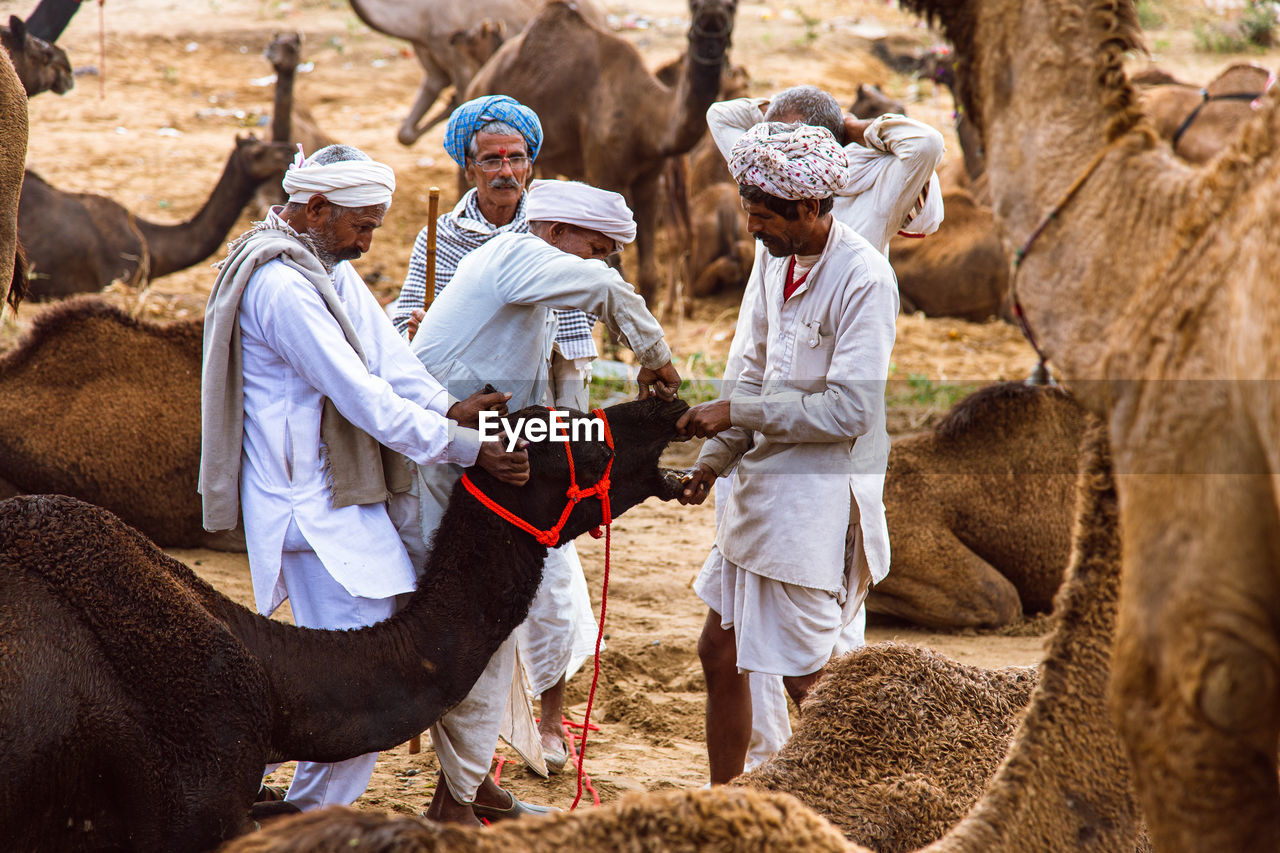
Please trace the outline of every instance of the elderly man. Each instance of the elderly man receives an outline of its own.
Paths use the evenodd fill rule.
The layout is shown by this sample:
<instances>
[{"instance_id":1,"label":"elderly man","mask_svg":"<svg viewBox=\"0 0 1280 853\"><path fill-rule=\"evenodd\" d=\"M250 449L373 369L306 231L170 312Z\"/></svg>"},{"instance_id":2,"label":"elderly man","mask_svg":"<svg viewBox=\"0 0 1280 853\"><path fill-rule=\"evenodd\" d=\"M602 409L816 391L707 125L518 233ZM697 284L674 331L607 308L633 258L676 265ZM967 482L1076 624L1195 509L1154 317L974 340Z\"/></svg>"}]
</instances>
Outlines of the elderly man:
<instances>
[{"instance_id":1,"label":"elderly man","mask_svg":"<svg viewBox=\"0 0 1280 853\"><path fill-rule=\"evenodd\" d=\"M713 551L694 586L710 610L698 645L708 689L708 748L712 784L723 784L742 772L751 732L751 696L746 672L778 675L798 705L819 677L871 584L887 567L887 532L880 496L860 489L855 475L883 476L886 441L883 397L898 308L896 280L884 256L848 226L831 216L832 197L852 179L848 156L827 129L805 125L766 123L754 126L736 142L729 163L748 214L748 229L766 249L757 267L751 302L744 305L743 371L730 397L693 407L679 424L687 435L708 436L682 500L700 504L717 476L737 465Z\"/></svg>"},{"instance_id":2,"label":"elderly man","mask_svg":"<svg viewBox=\"0 0 1280 853\"><path fill-rule=\"evenodd\" d=\"M825 127L843 144L855 175L834 197L832 214L888 256L890 239L898 229L919 238L935 232L943 217L942 196L935 171L943 155L942 135L927 125L895 114L864 121L843 113L833 96L817 87L804 85L785 89L771 99L745 98L712 104L707 115L711 135L727 161L740 136L763 120L795 122ZM754 672L750 677L753 726L747 769L763 762L777 752L792 734L781 679ZM744 326L749 312L743 311L727 359L722 394L729 397L742 368L742 349L747 337ZM865 645L865 610L860 610L846 628L838 650L842 652ZM883 490L876 475L854 474L858 487L869 495ZM732 473L717 482L716 518L719 525L723 509L722 497L730 488ZM760 252L742 304L751 304L759 274Z\"/></svg>"},{"instance_id":3,"label":"elderly man","mask_svg":"<svg viewBox=\"0 0 1280 853\"><path fill-rule=\"evenodd\" d=\"M411 474L404 455L419 463L478 464L517 485L528 479L527 454L508 453L457 422L476 424L479 410L502 401L490 393L458 404L415 360L349 262L368 250L395 190L392 170L352 147L335 145L295 161L282 182L290 201L233 243L211 292L205 315L200 485L206 529L233 529L242 513L257 609L268 616L288 598L296 625L341 630L370 625L393 614L396 595L414 590L415 572L389 511L389 499L404 511ZM286 800L301 809L353 802L366 788L377 756L373 753L329 765L300 761Z\"/></svg>"},{"instance_id":4,"label":"elderly man","mask_svg":"<svg viewBox=\"0 0 1280 853\"><path fill-rule=\"evenodd\" d=\"M451 211L437 220L437 259L433 294L438 297L454 277L458 265L466 255L501 234L528 232L525 189L544 136L537 114L506 95L483 96L460 105L451 115L445 133L445 149L474 185ZM521 660L528 671L534 694L540 698L543 759L551 773L561 770L569 757L560 728L566 669L562 662L570 648L579 658L594 648L595 622L582 569L573 544L569 542L549 561L542 586L530 609L530 617L521 631ZM589 364L598 355L591 335L596 317L578 309L555 310L557 326L550 359L554 403L560 406L586 410ZM425 227L416 238L404 284L392 317L398 328L412 341L424 314L427 234Z\"/></svg>"},{"instance_id":5,"label":"elderly man","mask_svg":"<svg viewBox=\"0 0 1280 853\"><path fill-rule=\"evenodd\" d=\"M453 393L473 393L489 383L512 392L512 410L550 400L548 359L555 333L555 309L578 308L603 317L611 330L637 355L642 399L653 391L666 398L674 397L680 382L660 327L634 288L602 261L635 237L635 222L621 195L574 182L542 181L529 191L526 207L531 233L509 233L497 236L461 260L453 283L429 309L411 347L427 368L443 380ZM514 671L512 642L508 641L493 658L467 699L432 728L432 740L441 759L442 778L427 814L434 819L472 821L478 817L498 817L527 808L514 800L507 810L486 805L489 765L498 737ZM460 469L443 466L420 469L424 532L437 527ZM554 574L560 555L555 549L548 552L546 575ZM570 652L563 646L557 668L563 673Z\"/></svg>"}]
</instances>

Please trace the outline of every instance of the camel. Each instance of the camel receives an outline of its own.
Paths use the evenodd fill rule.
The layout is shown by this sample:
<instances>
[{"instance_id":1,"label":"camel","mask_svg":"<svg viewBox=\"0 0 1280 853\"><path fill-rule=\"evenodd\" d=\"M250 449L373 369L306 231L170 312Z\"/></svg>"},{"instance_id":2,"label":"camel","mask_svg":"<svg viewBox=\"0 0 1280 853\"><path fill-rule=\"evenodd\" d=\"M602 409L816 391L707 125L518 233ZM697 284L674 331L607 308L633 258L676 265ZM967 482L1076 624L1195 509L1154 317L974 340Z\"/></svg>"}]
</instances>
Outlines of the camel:
<instances>
[{"instance_id":1,"label":"camel","mask_svg":"<svg viewBox=\"0 0 1280 853\"><path fill-rule=\"evenodd\" d=\"M883 496L893 547L893 570L867 597L868 612L887 615L932 627L993 627L1017 622L1023 615L1049 611L1068 563L1076 474L1085 418L1079 406L1061 388L1007 383L988 386L964 399L930 432L893 442Z\"/></svg>"},{"instance_id":2,"label":"camel","mask_svg":"<svg viewBox=\"0 0 1280 853\"><path fill-rule=\"evenodd\" d=\"M660 203L660 177L669 158L688 152L706 131L705 112L718 95L736 9L736 0L690 0L691 20L689 44L679 81L673 88L663 84L647 69L634 45L594 25L580 12L564 2L551 2L519 35L507 41L472 79L464 99L490 94L507 94L538 112L546 138L538 158L539 169L623 193L633 209L637 223L638 289L651 305L656 297L659 278L654 241Z\"/></svg>"},{"instance_id":3,"label":"camel","mask_svg":"<svg viewBox=\"0 0 1280 853\"><path fill-rule=\"evenodd\" d=\"M1280 369L1280 347L1272 334L1280 308L1273 278L1280 259L1273 207L1280 175L1280 94L1272 89L1224 152L1196 169L1178 161L1157 137L1124 70L1125 52L1142 46L1136 12L1130 0L970 0L962 2L907 1L908 8L936 19L955 45L967 111L982 131L994 208L1007 251L1021 250L1015 292L1039 347L1081 403L1105 419L1116 465L1124 575L1115 653L1113 712L1134 769L1135 786L1157 850L1274 850L1280 847L1280 779L1277 775L1277 743L1280 738L1280 516L1275 489L1280 477L1280 401L1271 390Z\"/></svg>"},{"instance_id":4,"label":"camel","mask_svg":"<svg viewBox=\"0 0 1280 853\"><path fill-rule=\"evenodd\" d=\"M294 95L296 71L301 59L301 35L295 32L275 33L263 54L275 71L276 77L273 102L271 142L284 144L294 151L299 143L308 155L336 141L321 130L309 111L296 105ZM288 199L280 185L286 171L282 168L279 172L264 179L255 190L253 207L263 216L274 205L284 204Z\"/></svg>"},{"instance_id":5,"label":"camel","mask_svg":"<svg viewBox=\"0 0 1280 853\"><path fill-rule=\"evenodd\" d=\"M196 484L200 451L200 374L203 320L195 320L162 325L132 319L93 296L80 296L44 310L16 348L0 358L0 499L20 494L63 493L106 508L163 547L204 547L243 551L242 535L205 532Z\"/></svg>"},{"instance_id":6,"label":"camel","mask_svg":"<svg viewBox=\"0 0 1280 853\"><path fill-rule=\"evenodd\" d=\"M1039 674L1019 667L995 672L964 666L927 651L890 644L869 647L836 660L806 702L796 733L776 758L737 780L743 786L629 795L617 803L533 821L512 821L482 830L434 827L412 818L334 808L287 820L230 844L223 853L384 849L486 853L518 849L538 853L614 850L819 850L888 853L930 843L926 853L1063 853L1149 850L1123 750L1106 712L1113 630L1119 592L1121 554L1115 494L1104 431L1095 424L1087 436L1077 486L1071 562L1055 608L1055 631ZM837 824L851 836L848 842L784 791Z\"/></svg>"},{"instance_id":7,"label":"camel","mask_svg":"<svg viewBox=\"0 0 1280 853\"><path fill-rule=\"evenodd\" d=\"M892 113L905 115L906 108L903 102L888 95L878 87L872 84L859 83L856 91L855 98L849 109L850 113L860 119L869 119L888 113Z\"/></svg>"},{"instance_id":8,"label":"camel","mask_svg":"<svg viewBox=\"0 0 1280 853\"><path fill-rule=\"evenodd\" d=\"M936 232L923 239L898 235L890 240L890 256L898 281L902 313L922 312L929 317L945 316L980 322L996 315L1010 320L1007 298L1009 266L997 234L992 210L976 198L973 190L954 188L943 190L945 218Z\"/></svg>"},{"instance_id":9,"label":"camel","mask_svg":"<svg viewBox=\"0 0 1280 853\"><path fill-rule=\"evenodd\" d=\"M0 25L0 42L11 58L28 98L46 91L53 91L60 96L74 87L74 78L68 57L62 49L28 32L24 22L15 16L10 16L8 27Z\"/></svg>"},{"instance_id":10,"label":"camel","mask_svg":"<svg viewBox=\"0 0 1280 853\"><path fill-rule=\"evenodd\" d=\"M461 483L455 488L418 589L398 615L367 629L337 632L300 629L261 617L226 598L107 511L65 496L19 497L0 502L0 743L7 769L0 781L0 834L12 848L204 851L250 828L250 811L265 763L293 759L337 761L400 744L430 725L464 697L497 647L523 619L540 580L546 547L484 506ZM658 460L687 404L653 398L606 409L614 450L601 441L535 442L529 446L531 480L515 488L474 467L469 476L490 498L542 530L555 525L572 482L565 449L571 450L580 486L597 483L612 459L608 499L615 518L651 495L670 500L683 487L683 476L658 468ZM602 503L592 498L574 506L560 535L562 544L602 522ZM517 412L515 419L549 421L545 407Z\"/></svg>"},{"instance_id":11,"label":"camel","mask_svg":"<svg viewBox=\"0 0 1280 853\"><path fill-rule=\"evenodd\" d=\"M1238 63L1230 66L1203 88L1167 79L1146 87L1141 92L1143 108L1148 112L1159 135L1168 141L1175 154L1191 163L1204 163L1218 154L1253 115L1252 103L1263 95L1272 79L1267 69L1252 63ZM1157 80L1153 75L1147 79Z\"/></svg>"},{"instance_id":12,"label":"camel","mask_svg":"<svg viewBox=\"0 0 1280 853\"><path fill-rule=\"evenodd\" d=\"M477 26L488 24L484 34L500 43L504 34L518 33L540 12L546 0L483 0L479 3L458 3L439 0L415 0L409 3L392 0L351 0L353 11L370 29L410 42L425 74L411 110L402 122L397 134L400 144L413 145L426 131L447 117L462 100L461 95L489 54L476 51ZM576 0L576 6L591 22L603 25L604 15L592 0ZM449 86L454 86L454 95L448 104L434 116L425 118L440 94Z\"/></svg>"},{"instance_id":13,"label":"camel","mask_svg":"<svg viewBox=\"0 0 1280 853\"><path fill-rule=\"evenodd\" d=\"M0 50L0 320L3 316L6 303L15 309L26 291L27 284L26 265L17 237L17 212L25 164L28 132L27 97L8 53Z\"/></svg>"},{"instance_id":14,"label":"camel","mask_svg":"<svg viewBox=\"0 0 1280 853\"><path fill-rule=\"evenodd\" d=\"M117 279L134 286L196 264L216 252L260 183L285 170L293 155L287 146L261 142L251 135L238 138L215 188L201 209L190 220L174 225L155 224L136 216L114 201L103 196L59 191L29 169L23 182L18 218L19 236L30 264L31 295L39 300L101 290Z\"/></svg>"}]
</instances>

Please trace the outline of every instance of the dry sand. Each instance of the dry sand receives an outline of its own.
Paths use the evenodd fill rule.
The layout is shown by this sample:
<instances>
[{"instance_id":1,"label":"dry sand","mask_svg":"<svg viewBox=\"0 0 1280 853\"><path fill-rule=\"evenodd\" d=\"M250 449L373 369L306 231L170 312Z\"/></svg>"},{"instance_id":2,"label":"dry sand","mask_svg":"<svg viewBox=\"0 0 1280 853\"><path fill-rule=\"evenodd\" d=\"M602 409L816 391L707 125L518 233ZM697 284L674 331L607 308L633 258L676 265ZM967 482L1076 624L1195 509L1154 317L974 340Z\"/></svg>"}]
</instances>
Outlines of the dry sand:
<instances>
[{"instance_id":1,"label":"dry sand","mask_svg":"<svg viewBox=\"0 0 1280 853\"><path fill-rule=\"evenodd\" d=\"M106 76L82 75L68 96L41 95L32 102L29 165L59 188L106 194L148 220L174 223L194 214L213 186L237 133L269 131L259 123L271 109L270 67L260 53L276 30L300 30L305 36L304 57L315 69L297 76L296 96L329 135L360 147L397 169L400 190L370 254L356 265L383 302L396 296L414 237L426 220L428 186L440 185L447 206L456 198L454 169L441 147L442 124L409 149L397 144L394 133L418 85L421 70L407 45L368 30L341 0L131 0L105 4L105 55L99 55L99 8L87 2L62 39L75 67L97 66ZM711 507L685 508L650 501L615 524L608 613L608 651L603 657L587 769L604 801L623 791L699 786L707 779L703 742L702 681L695 644L706 611L689 587L713 539ZM928 31L890 5L866 0L818 0L803 5L740 2L732 58L751 72L753 91L763 95L800 81L821 84L847 104L859 82L875 83L907 101L909 112L946 131L950 158L960 150L949 127L952 107L948 94L892 73L868 53L866 38L894 31L930 44ZM899 321L893 378L903 380L891 422L899 435L933 419L959 387L1025 376L1035 359L1016 331L1006 325L904 317ZM1037 663L1044 636L950 634L872 626L869 641L897 639L933 647L966 663L991 667ZM381 758L368 792L357 805L416 812L425 807L435 781L435 764L429 747L414 756L401 747ZM668 330L687 374L724 357L737 307L732 296L708 301ZM199 316L213 275L207 263L157 281L145 295L117 290L106 297L156 320ZM649 26L622 30L654 67L680 52L688 11L676 0L608 6L621 19ZM251 602L245 555L183 550L171 552L239 601ZM1189 28L1162 34L1154 42L1162 62L1188 80L1204 80L1228 58L1191 54ZM567 807L575 784L568 773L544 782L510 764L501 777L523 798ZM603 542L584 538L579 546L598 607L602 576ZM569 686L571 715L582 719L591 664ZM11 341L40 309L30 305L0 333L0 342ZM35 3L3 1L0 13L26 15ZM690 462L690 447L675 450L676 461ZM1274 56L1253 58L1275 67Z\"/></svg>"}]
</instances>

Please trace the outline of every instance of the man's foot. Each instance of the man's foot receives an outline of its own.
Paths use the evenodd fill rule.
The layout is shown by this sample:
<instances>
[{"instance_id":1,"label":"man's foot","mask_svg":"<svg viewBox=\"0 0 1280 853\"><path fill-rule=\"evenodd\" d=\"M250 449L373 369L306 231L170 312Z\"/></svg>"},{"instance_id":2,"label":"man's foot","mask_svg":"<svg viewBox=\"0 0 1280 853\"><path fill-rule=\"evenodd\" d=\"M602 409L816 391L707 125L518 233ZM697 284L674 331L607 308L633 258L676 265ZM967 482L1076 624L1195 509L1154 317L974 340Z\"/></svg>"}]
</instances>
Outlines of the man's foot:
<instances>
[{"instance_id":1,"label":"man's foot","mask_svg":"<svg viewBox=\"0 0 1280 853\"><path fill-rule=\"evenodd\" d=\"M567 745L562 734L558 732L541 730L540 734L544 760L550 773L555 774L561 772L567 764L569 757Z\"/></svg>"},{"instance_id":2,"label":"man's foot","mask_svg":"<svg viewBox=\"0 0 1280 853\"><path fill-rule=\"evenodd\" d=\"M493 821L528 816L544 816L560 810L550 806L525 803L517 798L513 793L504 789L503 791L509 799L509 803L505 808L483 805L478 802L474 803L472 808L476 817Z\"/></svg>"}]
</instances>

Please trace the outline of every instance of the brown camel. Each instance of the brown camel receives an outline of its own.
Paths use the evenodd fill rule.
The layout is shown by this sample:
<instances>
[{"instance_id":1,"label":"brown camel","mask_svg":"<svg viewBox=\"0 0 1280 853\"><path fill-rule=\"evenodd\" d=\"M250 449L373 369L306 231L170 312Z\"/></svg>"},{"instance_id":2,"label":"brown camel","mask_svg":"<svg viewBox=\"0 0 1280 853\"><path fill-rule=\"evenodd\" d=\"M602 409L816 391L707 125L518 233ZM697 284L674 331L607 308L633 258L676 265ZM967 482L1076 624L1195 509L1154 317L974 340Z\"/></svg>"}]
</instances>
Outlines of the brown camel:
<instances>
[{"instance_id":1,"label":"brown camel","mask_svg":"<svg viewBox=\"0 0 1280 853\"><path fill-rule=\"evenodd\" d=\"M666 853L761 853L844 853L851 848L835 827L787 795L720 787L710 791L675 791L628 795L606 806L532 820L506 821L480 831L435 824L412 817L335 807L275 822L261 832L247 835L223 847L221 853L346 853L351 850L426 853L510 853L514 851L592 851L662 851Z\"/></svg>"},{"instance_id":2,"label":"brown camel","mask_svg":"<svg viewBox=\"0 0 1280 853\"><path fill-rule=\"evenodd\" d=\"M1143 107L1149 114L1157 132L1168 141L1176 154L1191 163L1203 163L1220 153L1239 133L1240 129L1253 115L1252 103L1263 95L1271 79L1270 71L1253 63L1237 63L1228 67L1203 88L1170 80L1146 87L1141 93Z\"/></svg>"},{"instance_id":3,"label":"brown camel","mask_svg":"<svg viewBox=\"0 0 1280 853\"><path fill-rule=\"evenodd\" d=\"M889 113L893 113L905 115L906 109L904 102L889 96L878 87L873 84L859 83L854 100L849 109L851 114L860 119L868 119Z\"/></svg>"},{"instance_id":4,"label":"brown camel","mask_svg":"<svg viewBox=\"0 0 1280 853\"><path fill-rule=\"evenodd\" d=\"M0 319L4 316L6 303L15 309L27 288L26 267L17 237L17 215L24 170L28 133L27 99L8 53L0 50Z\"/></svg>"},{"instance_id":5,"label":"brown camel","mask_svg":"<svg viewBox=\"0 0 1280 853\"><path fill-rule=\"evenodd\" d=\"M488 22L487 36L496 36L499 44L503 35L518 33L542 10L545 0L482 0L467 3L447 2L440 0L351 0L352 9L366 25L379 32L411 43L425 74L412 108L401 124L396 137L403 145L412 145L429 129L446 118L462 100L461 95L490 54L476 51L475 27ZM605 16L593 0L576 0L576 6L591 22L603 25ZM441 93L450 86L454 86L454 95L446 106L431 118L425 117Z\"/></svg>"},{"instance_id":6,"label":"brown camel","mask_svg":"<svg viewBox=\"0 0 1280 853\"><path fill-rule=\"evenodd\" d=\"M541 578L546 547L481 505L460 483L453 493L418 589L396 617L359 631L309 631L266 619L232 602L107 511L61 495L13 498L0 504L0 744L7 768L0 780L0 835L12 849L115 849L203 851L250 828L249 814L266 762L296 759L336 761L395 746L426 728L464 697L497 647L523 619ZM600 442L533 442L529 448L531 479L523 488L502 484L480 468L470 472L477 486L500 504L542 530L556 524L570 480L565 447L571 448L580 484L596 483L612 459L609 499L615 517L651 495L671 499L683 485L678 472L662 472L657 462L687 405L653 398L606 409L615 451ZM560 536L563 543L601 523L601 501L587 500L574 507ZM530 408L514 417L547 421L547 409Z\"/></svg>"},{"instance_id":7,"label":"brown camel","mask_svg":"<svg viewBox=\"0 0 1280 853\"><path fill-rule=\"evenodd\" d=\"M1124 541L1124 582L1115 655L1114 711L1134 768L1135 784L1157 850L1280 850L1280 779L1277 775L1277 743L1280 738L1280 515L1275 488L1280 476L1280 399L1272 391L1280 368L1280 348L1273 333L1280 311L1273 275L1280 262L1273 207L1280 178L1280 94L1273 90L1221 156L1196 169L1176 161L1156 136L1124 71L1125 52L1141 45L1136 13L1130 0L973 0L951 3L911 0L910 7L939 19L956 48L969 113L983 131L993 201L1007 250L1022 248L1038 233L1023 257L1016 292L1040 346L1084 406L1104 415L1112 447Z\"/></svg>"},{"instance_id":8,"label":"brown camel","mask_svg":"<svg viewBox=\"0 0 1280 853\"><path fill-rule=\"evenodd\" d=\"M0 359L0 499L19 494L57 493L69 495L106 508L162 546L244 550L242 536L205 532L196 484L200 451L200 374L203 322L198 320L162 325L134 320L95 297L83 296L44 310L19 345Z\"/></svg>"},{"instance_id":9,"label":"brown camel","mask_svg":"<svg viewBox=\"0 0 1280 853\"><path fill-rule=\"evenodd\" d=\"M943 191L945 218L937 231L926 238L895 236L890 243L890 256L898 281L902 313L921 311L929 317L947 316L973 321L982 321L995 316L1009 317L1007 298L1009 265L996 232L994 216L989 206L977 200L972 191L958 188Z\"/></svg>"},{"instance_id":10,"label":"brown camel","mask_svg":"<svg viewBox=\"0 0 1280 853\"><path fill-rule=\"evenodd\" d=\"M1108 853L1149 850L1120 741L1106 711L1121 558L1115 494L1103 430L1095 424L1086 442L1077 485L1071 561L1055 606L1055 631L1039 673L1022 667L993 671L958 664L929 651L893 644L874 645L836 660L806 702L795 735L774 759L738 780L743 787L630 795L613 805L535 821L515 821L480 831L427 826L414 819L335 809L287 820L229 846L224 853L306 850L383 849L485 853L517 849L538 853L590 851L816 849L854 853L907 851L932 842L928 853ZM845 831L851 841L837 840L823 820L787 798L781 801L756 798L789 793Z\"/></svg>"},{"instance_id":11,"label":"brown camel","mask_svg":"<svg viewBox=\"0 0 1280 853\"><path fill-rule=\"evenodd\" d=\"M705 113L718 94L736 9L736 0L690 0L691 20L688 49L679 82L672 88L661 83L645 66L636 47L593 24L571 5L552 1L519 35L507 41L472 80L464 98L506 93L538 112L546 135L538 160L539 169L623 193L633 209L638 228L636 245L640 268L636 284L650 304L656 296L659 277L654 241L660 203L660 178L668 159L690 150L706 130Z\"/></svg>"},{"instance_id":12,"label":"brown camel","mask_svg":"<svg viewBox=\"0 0 1280 853\"><path fill-rule=\"evenodd\" d=\"M1010 624L1027 614L1049 611L1068 561L1078 459L1085 415L1068 393L1056 388L1009 383L988 386L959 402L931 432L893 442L883 496L894 551L891 573L872 590L867 602L868 612L886 614L926 626L959 628Z\"/></svg>"},{"instance_id":13,"label":"brown camel","mask_svg":"<svg viewBox=\"0 0 1280 853\"><path fill-rule=\"evenodd\" d=\"M293 156L287 146L261 142L251 135L238 138L216 186L202 208L188 221L171 225L151 223L133 214L112 200L98 195L58 191L29 169L22 187L18 219L19 236L31 267L31 296L45 299L101 290L117 279L133 285L176 272L206 259L218 249L260 183L282 172Z\"/></svg>"},{"instance_id":14,"label":"brown camel","mask_svg":"<svg viewBox=\"0 0 1280 853\"><path fill-rule=\"evenodd\" d=\"M15 16L10 16L8 27L0 25L0 42L11 58L28 98L49 90L61 95L74 87L74 76L66 53L59 47L29 33L23 21Z\"/></svg>"}]
</instances>

